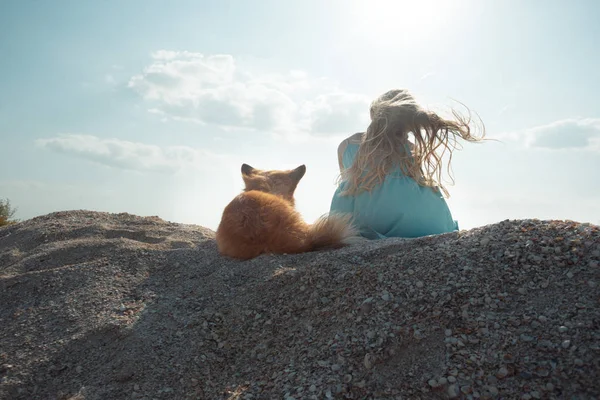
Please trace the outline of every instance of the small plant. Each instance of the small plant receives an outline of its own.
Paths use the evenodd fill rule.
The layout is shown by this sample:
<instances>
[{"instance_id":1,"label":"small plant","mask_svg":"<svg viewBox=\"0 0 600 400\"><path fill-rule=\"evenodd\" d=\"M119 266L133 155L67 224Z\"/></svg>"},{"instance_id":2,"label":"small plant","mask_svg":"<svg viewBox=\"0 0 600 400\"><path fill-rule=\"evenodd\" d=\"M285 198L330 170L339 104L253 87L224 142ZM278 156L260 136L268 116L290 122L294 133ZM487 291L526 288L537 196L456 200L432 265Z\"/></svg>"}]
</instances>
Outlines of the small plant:
<instances>
[{"instance_id":1,"label":"small plant","mask_svg":"<svg viewBox=\"0 0 600 400\"><path fill-rule=\"evenodd\" d=\"M0 226L10 225L19 221L14 219L13 218L14 214L16 213L17 209L12 207L8 199L0 199Z\"/></svg>"}]
</instances>

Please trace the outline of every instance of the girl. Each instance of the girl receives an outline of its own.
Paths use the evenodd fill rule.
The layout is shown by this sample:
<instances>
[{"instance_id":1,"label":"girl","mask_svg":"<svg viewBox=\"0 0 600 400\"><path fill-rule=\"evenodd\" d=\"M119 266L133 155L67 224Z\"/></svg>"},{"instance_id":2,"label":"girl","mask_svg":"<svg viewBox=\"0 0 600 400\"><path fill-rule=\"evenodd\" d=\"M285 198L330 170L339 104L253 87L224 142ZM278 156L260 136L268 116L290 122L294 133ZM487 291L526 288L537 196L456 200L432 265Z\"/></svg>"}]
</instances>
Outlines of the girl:
<instances>
[{"instance_id":1,"label":"girl","mask_svg":"<svg viewBox=\"0 0 600 400\"><path fill-rule=\"evenodd\" d=\"M484 133L479 138L472 135L469 121L453 111L454 119L444 119L437 114L423 109L408 91L396 89L387 92L372 102L370 109L371 122L365 133L358 133L349 137L338 146L338 157L341 175L339 184L331 203L331 212L351 213L353 222L363 237L370 239L393 237L417 237L459 230L458 223L453 219L444 197L450 197L441 182L443 156L447 154L449 158L447 166L449 174L452 151L458 147L457 138L472 142L481 141ZM409 142L409 133L413 138L414 143Z\"/></svg>"}]
</instances>

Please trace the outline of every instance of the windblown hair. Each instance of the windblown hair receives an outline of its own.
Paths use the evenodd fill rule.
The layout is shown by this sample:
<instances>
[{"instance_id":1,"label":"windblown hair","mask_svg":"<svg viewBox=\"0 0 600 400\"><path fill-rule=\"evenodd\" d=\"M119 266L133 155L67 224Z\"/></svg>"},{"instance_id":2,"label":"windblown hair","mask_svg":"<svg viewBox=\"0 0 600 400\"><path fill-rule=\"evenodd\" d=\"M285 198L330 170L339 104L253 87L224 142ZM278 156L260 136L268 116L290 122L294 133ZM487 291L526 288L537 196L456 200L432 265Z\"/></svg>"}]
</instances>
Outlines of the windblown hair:
<instances>
[{"instance_id":1,"label":"windblown hair","mask_svg":"<svg viewBox=\"0 0 600 400\"><path fill-rule=\"evenodd\" d=\"M454 183L451 170L452 151L460 148L459 138L471 142L477 142L483 139L485 131L478 137L473 135L471 126L471 112L467 119L452 109L453 119L445 119L434 112L423 109L407 90L394 89L385 93L371 103L370 110L371 122L362 138L357 155L351 167L342 172L340 179L349 183L342 195L354 195L364 191L370 191L384 180L387 174L399 166L403 174L414 179L420 185L430 187L434 190L440 189L447 198L449 194L442 182L443 157L448 155L447 170L451 183ZM414 145L409 142L409 132L414 136Z\"/></svg>"}]
</instances>

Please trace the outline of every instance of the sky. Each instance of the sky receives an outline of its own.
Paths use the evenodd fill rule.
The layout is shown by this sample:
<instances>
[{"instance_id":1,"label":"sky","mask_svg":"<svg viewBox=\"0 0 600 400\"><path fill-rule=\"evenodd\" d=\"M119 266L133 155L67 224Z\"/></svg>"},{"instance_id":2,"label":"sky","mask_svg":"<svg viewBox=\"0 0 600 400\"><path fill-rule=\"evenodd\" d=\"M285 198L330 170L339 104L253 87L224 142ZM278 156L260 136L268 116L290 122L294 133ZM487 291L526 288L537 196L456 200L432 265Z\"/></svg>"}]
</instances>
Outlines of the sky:
<instances>
[{"instance_id":1,"label":"sky","mask_svg":"<svg viewBox=\"0 0 600 400\"><path fill-rule=\"evenodd\" d=\"M448 203L461 228L468 229L508 219L566 219L600 224L600 24L600 1L515 0L371 0L237 0L126 0L81 1L1 0L0 13L0 198L8 198L17 209L16 218L26 219L56 211L82 209L158 216L169 221L196 224L216 229L225 205L244 188L239 168L243 162L260 169L284 169L306 164L307 172L296 190L297 208L309 223L328 211L338 174L337 145L347 136L367 129L370 101L391 88L409 89L424 107L445 113L459 101L481 116L489 142L466 145L453 156L454 183Z\"/></svg>"}]
</instances>

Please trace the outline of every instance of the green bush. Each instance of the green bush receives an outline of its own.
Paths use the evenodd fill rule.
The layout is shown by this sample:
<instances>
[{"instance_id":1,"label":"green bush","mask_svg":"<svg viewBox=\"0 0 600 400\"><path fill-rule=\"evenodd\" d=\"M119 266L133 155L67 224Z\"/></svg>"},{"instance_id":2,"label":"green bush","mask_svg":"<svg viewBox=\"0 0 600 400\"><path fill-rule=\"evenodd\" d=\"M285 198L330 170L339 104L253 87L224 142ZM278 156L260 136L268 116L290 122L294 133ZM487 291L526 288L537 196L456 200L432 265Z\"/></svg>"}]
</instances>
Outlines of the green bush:
<instances>
[{"instance_id":1,"label":"green bush","mask_svg":"<svg viewBox=\"0 0 600 400\"><path fill-rule=\"evenodd\" d=\"M17 210L11 206L9 199L0 199L0 226L10 225L19 221L12 219Z\"/></svg>"}]
</instances>

